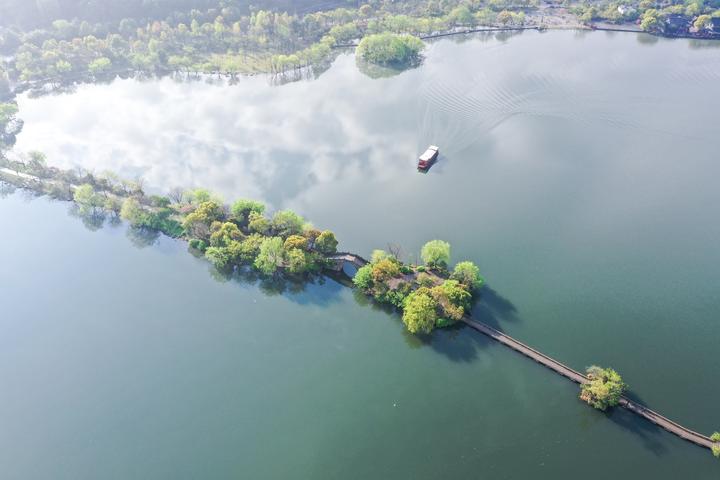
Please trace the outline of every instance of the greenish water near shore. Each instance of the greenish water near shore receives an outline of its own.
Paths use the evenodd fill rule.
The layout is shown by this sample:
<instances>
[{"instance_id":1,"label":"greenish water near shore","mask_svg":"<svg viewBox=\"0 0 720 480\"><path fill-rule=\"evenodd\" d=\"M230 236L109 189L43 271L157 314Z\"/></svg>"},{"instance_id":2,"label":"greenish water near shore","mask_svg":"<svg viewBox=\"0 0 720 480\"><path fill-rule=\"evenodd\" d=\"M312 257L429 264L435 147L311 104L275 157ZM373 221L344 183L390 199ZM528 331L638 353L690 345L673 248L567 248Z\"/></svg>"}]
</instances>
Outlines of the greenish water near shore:
<instances>
[{"instance_id":1,"label":"greenish water near shore","mask_svg":"<svg viewBox=\"0 0 720 480\"><path fill-rule=\"evenodd\" d=\"M429 238L447 238L456 257L477 261L490 284L475 315L578 370L595 362L616 367L642 401L671 418L706 434L720 426L717 342L720 337L718 283L720 264L715 120L720 74L717 49L698 43L599 33L525 33L503 41L491 39L433 43L424 66L388 79L372 80L357 72L352 57L341 57L321 79L273 88L257 77L231 87L167 81L80 87L75 94L19 101L26 125L18 147L46 150L52 163L144 175L150 188L197 185L215 188L229 197L250 196L297 210L319 226L335 229L343 249L365 253L390 241L413 253ZM716 478L720 465L709 454L621 411L605 416L578 402L576 386L465 328L439 332L424 342L405 335L398 317L359 304L351 291L330 281L302 292L268 295L258 285L215 281L206 264L186 254L182 245L168 240L136 250L117 226L91 233L65 214L68 205L38 200L27 204L17 194L0 202L0 302L3 306L0 375L6 394L0 397L0 461L10 478L432 478L576 478L581 468L583 478ZM427 176L414 174L414 157L429 143L438 143L444 156Z\"/></svg>"}]
</instances>

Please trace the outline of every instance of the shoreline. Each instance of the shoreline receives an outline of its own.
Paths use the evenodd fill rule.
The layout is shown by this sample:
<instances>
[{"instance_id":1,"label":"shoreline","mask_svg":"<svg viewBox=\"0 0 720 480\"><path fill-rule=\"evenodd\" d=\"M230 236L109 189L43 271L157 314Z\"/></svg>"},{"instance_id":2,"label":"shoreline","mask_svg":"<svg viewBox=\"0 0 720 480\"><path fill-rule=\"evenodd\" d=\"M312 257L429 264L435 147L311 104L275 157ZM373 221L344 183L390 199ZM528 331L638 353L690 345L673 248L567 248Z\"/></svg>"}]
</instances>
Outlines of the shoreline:
<instances>
[{"instance_id":1,"label":"shoreline","mask_svg":"<svg viewBox=\"0 0 720 480\"><path fill-rule=\"evenodd\" d=\"M183 75L187 78L194 78L198 80L209 77L214 77L228 79L248 78L260 75L266 75L273 78L282 76L292 71L278 72L273 72L271 66L266 70L259 70L251 72L239 71L217 71L207 72L196 70L191 71L173 70L148 71L124 68L105 72L102 79L94 78L89 78L89 74L85 73L64 77L57 81L49 78L15 83L8 94L0 96L0 101L13 101L18 95L31 90L40 90L50 86L60 87L99 83L107 80L112 81L118 78L135 78L144 76L148 78L162 78L175 75ZM535 31L541 33L552 31L576 31L585 32L599 31L625 33L646 34L657 38L714 41L720 41L720 35L714 36L699 35L691 34L669 35L657 32L650 32L639 29L623 28L622 24L617 27L595 24L585 25L577 24L532 25L505 27L492 26L461 29L454 29L449 31L416 36L423 41L483 33L492 33ZM357 48L358 42L332 45L331 50L341 50L353 48ZM312 68L313 64L303 67L303 69Z\"/></svg>"}]
</instances>

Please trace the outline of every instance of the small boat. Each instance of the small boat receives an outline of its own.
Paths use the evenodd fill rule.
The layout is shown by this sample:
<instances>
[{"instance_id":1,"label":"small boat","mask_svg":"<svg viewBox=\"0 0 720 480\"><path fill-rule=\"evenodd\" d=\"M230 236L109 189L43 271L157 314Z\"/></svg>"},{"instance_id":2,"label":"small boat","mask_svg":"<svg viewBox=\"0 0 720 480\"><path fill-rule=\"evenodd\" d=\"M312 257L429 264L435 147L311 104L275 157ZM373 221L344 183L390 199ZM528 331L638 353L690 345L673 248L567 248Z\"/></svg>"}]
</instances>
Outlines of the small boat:
<instances>
[{"instance_id":1,"label":"small boat","mask_svg":"<svg viewBox=\"0 0 720 480\"><path fill-rule=\"evenodd\" d=\"M439 147L432 145L418 158L418 170L425 170L429 169L436 160L438 156L439 152Z\"/></svg>"}]
</instances>

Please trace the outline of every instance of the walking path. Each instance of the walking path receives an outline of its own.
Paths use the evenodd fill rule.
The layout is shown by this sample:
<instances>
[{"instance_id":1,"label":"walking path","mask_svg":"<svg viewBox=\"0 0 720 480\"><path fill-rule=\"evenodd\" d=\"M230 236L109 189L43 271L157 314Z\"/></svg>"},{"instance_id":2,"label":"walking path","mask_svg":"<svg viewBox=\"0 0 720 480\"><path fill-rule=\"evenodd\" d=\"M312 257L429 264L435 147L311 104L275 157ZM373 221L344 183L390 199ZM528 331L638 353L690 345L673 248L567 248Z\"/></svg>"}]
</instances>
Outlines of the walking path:
<instances>
[{"instance_id":1,"label":"walking path","mask_svg":"<svg viewBox=\"0 0 720 480\"><path fill-rule=\"evenodd\" d=\"M358 255L348 252L338 252L333 255L328 257L329 260L336 262L336 270L338 271L342 270L344 263L349 263L353 265L357 268L361 268L369 263L368 261Z\"/></svg>"},{"instance_id":2,"label":"walking path","mask_svg":"<svg viewBox=\"0 0 720 480\"><path fill-rule=\"evenodd\" d=\"M465 316L462 320L465 324L522 354L532 359L538 363L575 382L581 384L589 381L587 377L554 359L499 331L488 325ZM679 437L703 447L712 449L713 443L710 438L687 428L642 405L623 396L620 400L619 404L628 410L648 420L658 426Z\"/></svg>"}]
</instances>

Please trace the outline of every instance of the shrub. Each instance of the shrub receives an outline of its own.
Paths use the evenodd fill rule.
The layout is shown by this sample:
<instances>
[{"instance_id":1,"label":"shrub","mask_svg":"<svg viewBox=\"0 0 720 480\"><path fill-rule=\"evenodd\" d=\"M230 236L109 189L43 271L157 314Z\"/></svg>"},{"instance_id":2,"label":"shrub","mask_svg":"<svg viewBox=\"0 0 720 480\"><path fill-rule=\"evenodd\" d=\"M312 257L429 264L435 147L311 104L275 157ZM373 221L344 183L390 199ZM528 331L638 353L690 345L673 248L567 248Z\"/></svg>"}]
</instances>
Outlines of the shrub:
<instances>
[{"instance_id":1,"label":"shrub","mask_svg":"<svg viewBox=\"0 0 720 480\"><path fill-rule=\"evenodd\" d=\"M432 287L434 284L434 280L432 276L424 272L422 272L418 274L417 279L417 283L421 286L428 287Z\"/></svg>"},{"instance_id":2,"label":"shrub","mask_svg":"<svg viewBox=\"0 0 720 480\"><path fill-rule=\"evenodd\" d=\"M403 308L407 298L412 292L412 287L408 282L403 282L394 290L388 291L386 295L387 297L386 301L391 304L399 308Z\"/></svg>"}]
</instances>

